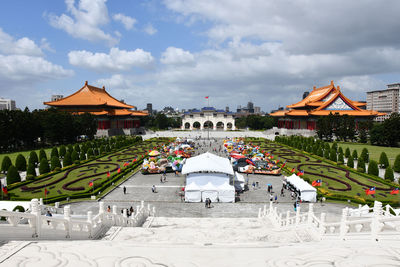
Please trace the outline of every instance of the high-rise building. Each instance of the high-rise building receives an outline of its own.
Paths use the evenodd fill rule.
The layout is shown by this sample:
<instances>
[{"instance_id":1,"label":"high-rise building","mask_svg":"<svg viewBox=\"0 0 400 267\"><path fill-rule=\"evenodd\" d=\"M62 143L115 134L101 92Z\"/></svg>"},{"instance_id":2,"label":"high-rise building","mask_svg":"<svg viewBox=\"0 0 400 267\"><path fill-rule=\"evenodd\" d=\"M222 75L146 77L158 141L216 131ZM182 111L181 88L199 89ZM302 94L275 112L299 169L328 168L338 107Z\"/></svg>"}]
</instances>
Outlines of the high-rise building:
<instances>
[{"instance_id":1,"label":"high-rise building","mask_svg":"<svg viewBox=\"0 0 400 267\"><path fill-rule=\"evenodd\" d=\"M383 121L388 118L389 118L391 114L395 112L399 112L400 98L400 82L395 84L391 84L387 85L387 89L371 91L367 92L367 109L371 109L376 110L383 113L386 113L386 115L376 117L374 120L377 121Z\"/></svg>"},{"instance_id":2,"label":"high-rise building","mask_svg":"<svg viewBox=\"0 0 400 267\"><path fill-rule=\"evenodd\" d=\"M16 104L14 100L8 99L0 98L0 110L16 110Z\"/></svg>"},{"instance_id":3,"label":"high-rise building","mask_svg":"<svg viewBox=\"0 0 400 267\"><path fill-rule=\"evenodd\" d=\"M229 112L229 106L226 106L225 111L228 112Z\"/></svg>"},{"instance_id":4,"label":"high-rise building","mask_svg":"<svg viewBox=\"0 0 400 267\"><path fill-rule=\"evenodd\" d=\"M249 101L247 105L247 109L250 114L253 114L254 112L254 103Z\"/></svg>"},{"instance_id":5,"label":"high-rise building","mask_svg":"<svg viewBox=\"0 0 400 267\"><path fill-rule=\"evenodd\" d=\"M147 103L146 109L150 115L151 114L153 113L152 104L153 103Z\"/></svg>"}]
</instances>

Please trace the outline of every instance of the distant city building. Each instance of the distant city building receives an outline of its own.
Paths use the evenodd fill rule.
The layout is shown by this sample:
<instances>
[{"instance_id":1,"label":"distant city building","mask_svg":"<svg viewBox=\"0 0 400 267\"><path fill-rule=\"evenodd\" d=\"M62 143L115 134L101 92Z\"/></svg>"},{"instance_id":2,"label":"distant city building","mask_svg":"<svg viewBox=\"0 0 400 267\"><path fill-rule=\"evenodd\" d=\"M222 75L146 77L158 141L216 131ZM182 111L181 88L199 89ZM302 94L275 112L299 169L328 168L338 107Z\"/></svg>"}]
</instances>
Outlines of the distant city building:
<instances>
[{"instance_id":1,"label":"distant city building","mask_svg":"<svg viewBox=\"0 0 400 267\"><path fill-rule=\"evenodd\" d=\"M226 106L225 111L228 112L229 112L229 106Z\"/></svg>"},{"instance_id":2,"label":"distant city building","mask_svg":"<svg viewBox=\"0 0 400 267\"><path fill-rule=\"evenodd\" d=\"M227 112L223 110L218 110L213 107L203 107L201 110L195 109L188 111L190 112L185 112L182 118L182 130L202 130L206 129L215 130L236 130L234 116L233 112Z\"/></svg>"},{"instance_id":3,"label":"distant city building","mask_svg":"<svg viewBox=\"0 0 400 267\"><path fill-rule=\"evenodd\" d=\"M303 99L304 99L309 95L309 91L305 91L303 94Z\"/></svg>"},{"instance_id":4,"label":"distant city building","mask_svg":"<svg viewBox=\"0 0 400 267\"><path fill-rule=\"evenodd\" d=\"M57 101L63 98L65 96L61 95L53 95L52 94L51 99L52 102Z\"/></svg>"},{"instance_id":5,"label":"distant city building","mask_svg":"<svg viewBox=\"0 0 400 267\"><path fill-rule=\"evenodd\" d=\"M254 106L254 113L257 114L261 114L261 108L256 106L255 108Z\"/></svg>"},{"instance_id":6,"label":"distant city building","mask_svg":"<svg viewBox=\"0 0 400 267\"><path fill-rule=\"evenodd\" d=\"M395 84L391 84L387 85L387 89L371 91L367 92L367 109L373 109L386 114L386 115L376 117L374 120L380 122L384 121L385 119L389 118L392 113L399 112L400 98L400 82Z\"/></svg>"},{"instance_id":7,"label":"distant city building","mask_svg":"<svg viewBox=\"0 0 400 267\"><path fill-rule=\"evenodd\" d=\"M146 109L149 115L150 113L150 116L153 112L152 103L147 103Z\"/></svg>"},{"instance_id":8,"label":"distant city building","mask_svg":"<svg viewBox=\"0 0 400 267\"><path fill-rule=\"evenodd\" d=\"M8 99L0 98L0 110L16 110L16 104L14 100Z\"/></svg>"},{"instance_id":9,"label":"distant city building","mask_svg":"<svg viewBox=\"0 0 400 267\"><path fill-rule=\"evenodd\" d=\"M254 106L254 103L249 101L247 104L247 106L242 108L241 105L239 105L236 111L235 117L245 117L251 115L262 115L261 108L256 106Z\"/></svg>"}]
</instances>

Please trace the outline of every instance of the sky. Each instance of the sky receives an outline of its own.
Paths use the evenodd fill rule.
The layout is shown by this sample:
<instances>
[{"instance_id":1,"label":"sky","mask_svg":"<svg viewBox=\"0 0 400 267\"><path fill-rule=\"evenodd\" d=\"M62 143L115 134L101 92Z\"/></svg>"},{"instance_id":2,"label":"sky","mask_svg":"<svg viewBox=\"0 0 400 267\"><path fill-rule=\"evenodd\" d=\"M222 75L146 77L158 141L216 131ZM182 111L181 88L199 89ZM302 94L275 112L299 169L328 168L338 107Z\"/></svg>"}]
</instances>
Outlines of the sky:
<instances>
[{"instance_id":1,"label":"sky","mask_svg":"<svg viewBox=\"0 0 400 267\"><path fill-rule=\"evenodd\" d=\"M367 91L385 89L387 84L400 82L400 21L398 17L400 0L369 0L359 1L337 0L278 0L157 0L57 0L2 0L0 4L0 97L14 99L18 108L42 109L53 94L69 95L80 89L87 79L90 85L105 87L111 95L141 109L145 108L147 103L153 103L153 109L161 109L166 106L183 109L207 106L205 96L209 96L210 105L220 108L228 106L232 110L251 101L265 112L300 101L304 92L327 85L333 80L346 96L354 100L365 101Z\"/></svg>"}]
</instances>

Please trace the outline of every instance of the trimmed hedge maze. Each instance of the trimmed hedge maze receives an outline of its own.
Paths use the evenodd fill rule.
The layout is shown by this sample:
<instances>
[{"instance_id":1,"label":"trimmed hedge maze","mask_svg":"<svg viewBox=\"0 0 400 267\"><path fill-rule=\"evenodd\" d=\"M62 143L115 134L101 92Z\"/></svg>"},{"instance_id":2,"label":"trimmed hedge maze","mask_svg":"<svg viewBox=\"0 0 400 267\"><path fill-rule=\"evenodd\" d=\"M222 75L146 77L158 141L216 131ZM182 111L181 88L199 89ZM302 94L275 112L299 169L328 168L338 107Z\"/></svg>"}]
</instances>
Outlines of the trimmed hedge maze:
<instances>
[{"instance_id":1,"label":"trimmed hedge maze","mask_svg":"<svg viewBox=\"0 0 400 267\"><path fill-rule=\"evenodd\" d=\"M33 198L45 198L45 188L47 191L46 200L49 202L64 200L68 197L71 199L88 197L93 194L97 194L105 190L115 182L134 169L141 164L148 151L158 147L163 144L167 144L173 140L166 138L158 138L144 141L116 152L102 157L81 165L71 167L65 170L40 179L31 181L28 183L23 183L19 186L9 190L11 200L29 200ZM88 185L93 181L93 186Z\"/></svg>"},{"instance_id":2,"label":"trimmed hedge maze","mask_svg":"<svg viewBox=\"0 0 400 267\"><path fill-rule=\"evenodd\" d=\"M362 204L366 203L370 203L376 200L393 205L399 206L400 200L400 196L389 194L395 185L378 177L373 177L366 174L361 174L342 165L333 164L317 156L304 152L297 151L289 147L268 141L264 139L247 139L246 141L259 146L261 150L269 151L282 162L286 161L285 170L290 173L293 167L297 171L304 170L304 175L302 178L310 183L315 180L322 179L322 186L318 188L319 195L323 195L327 198L337 200L345 201L350 200L354 202ZM365 190L371 187L376 187L376 195L366 195Z\"/></svg>"}]
</instances>

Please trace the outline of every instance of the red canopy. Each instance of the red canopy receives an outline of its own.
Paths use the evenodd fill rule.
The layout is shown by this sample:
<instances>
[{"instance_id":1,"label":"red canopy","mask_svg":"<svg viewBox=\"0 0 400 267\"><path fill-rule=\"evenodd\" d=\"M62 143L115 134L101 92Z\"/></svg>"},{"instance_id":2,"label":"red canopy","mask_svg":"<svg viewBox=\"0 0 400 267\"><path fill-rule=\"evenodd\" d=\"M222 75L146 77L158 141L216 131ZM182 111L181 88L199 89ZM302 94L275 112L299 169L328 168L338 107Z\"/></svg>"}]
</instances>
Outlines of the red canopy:
<instances>
[{"instance_id":1,"label":"red canopy","mask_svg":"<svg viewBox=\"0 0 400 267\"><path fill-rule=\"evenodd\" d=\"M231 157L235 159L245 158L245 156L241 154L230 154L230 158Z\"/></svg>"}]
</instances>

